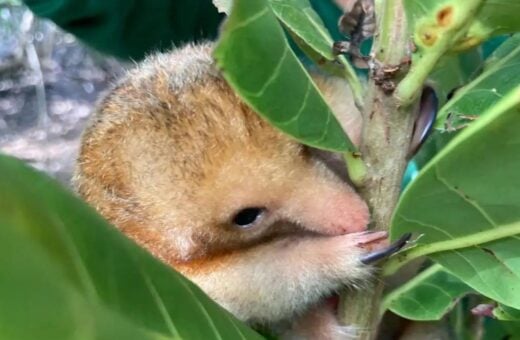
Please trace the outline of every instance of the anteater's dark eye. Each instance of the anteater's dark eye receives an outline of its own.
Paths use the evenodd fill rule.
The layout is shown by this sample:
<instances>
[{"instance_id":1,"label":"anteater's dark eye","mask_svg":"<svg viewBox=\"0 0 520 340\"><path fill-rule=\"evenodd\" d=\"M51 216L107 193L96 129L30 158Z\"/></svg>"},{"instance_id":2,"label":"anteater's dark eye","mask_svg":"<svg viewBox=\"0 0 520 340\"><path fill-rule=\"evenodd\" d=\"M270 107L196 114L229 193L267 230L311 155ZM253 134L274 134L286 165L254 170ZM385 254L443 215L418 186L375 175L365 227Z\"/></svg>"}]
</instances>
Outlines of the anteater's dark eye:
<instances>
[{"instance_id":1,"label":"anteater's dark eye","mask_svg":"<svg viewBox=\"0 0 520 340\"><path fill-rule=\"evenodd\" d=\"M241 210L234 216L233 220L232 220L235 225L243 227L247 227L251 225L261 216L265 209L260 207L249 207L251 208L246 208Z\"/></svg>"}]
</instances>

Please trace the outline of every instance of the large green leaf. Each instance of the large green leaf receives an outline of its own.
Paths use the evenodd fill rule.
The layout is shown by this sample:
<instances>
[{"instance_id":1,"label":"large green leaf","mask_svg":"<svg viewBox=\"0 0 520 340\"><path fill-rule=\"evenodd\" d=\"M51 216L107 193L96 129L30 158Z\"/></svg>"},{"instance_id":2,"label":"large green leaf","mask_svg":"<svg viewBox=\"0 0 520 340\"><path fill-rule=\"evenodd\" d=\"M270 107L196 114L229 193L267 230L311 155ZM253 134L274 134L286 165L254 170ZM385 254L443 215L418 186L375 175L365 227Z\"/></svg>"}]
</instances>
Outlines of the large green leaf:
<instances>
[{"instance_id":1,"label":"large green leaf","mask_svg":"<svg viewBox=\"0 0 520 340\"><path fill-rule=\"evenodd\" d=\"M225 23L218 43L214 53L218 65L228 82L254 110L278 128L303 143L320 148L337 151L354 150L353 146L309 76L290 48L282 29L269 5L267 0L235 0L230 15Z\"/></svg>"},{"instance_id":2,"label":"large green leaf","mask_svg":"<svg viewBox=\"0 0 520 340\"><path fill-rule=\"evenodd\" d=\"M449 25L451 21L449 18L455 18L477 3L478 8L468 26L464 28L467 32L459 41L458 45L453 46L455 49L463 47L472 47L482 42L490 37L490 36L520 31L520 20L518 20L518 13L520 13L520 2L516 0L442 0L434 1L412 0L404 0L405 11L412 30L416 35L425 29L435 32L437 26L442 27L439 23L439 18L444 18L443 24ZM449 9L453 10L451 15ZM441 13L444 8L444 15Z\"/></svg>"},{"instance_id":3,"label":"large green leaf","mask_svg":"<svg viewBox=\"0 0 520 340\"><path fill-rule=\"evenodd\" d=\"M344 56L337 56L333 54L332 47L334 42L323 22L319 16L314 10L308 0L268 0L275 14L291 34L294 40L303 51L321 68L333 74L344 78L350 83L354 96L360 104L362 101L361 95L362 86L357 77L355 71Z\"/></svg>"},{"instance_id":4,"label":"large green leaf","mask_svg":"<svg viewBox=\"0 0 520 340\"><path fill-rule=\"evenodd\" d=\"M436 124L436 128L441 130L445 129L446 121L450 114L450 124L455 127L468 122L457 118L461 115L479 115L497 102L502 97L520 83L520 67L517 66L520 62L520 34L516 34L503 43L486 61L484 71L474 80L456 92L456 94L439 112Z\"/></svg>"},{"instance_id":5,"label":"large green leaf","mask_svg":"<svg viewBox=\"0 0 520 340\"><path fill-rule=\"evenodd\" d=\"M12 158L0 155L0 339L260 339L257 334L242 324L212 301L196 286L140 248L101 218L89 207L50 179Z\"/></svg>"},{"instance_id":6,"label":"large green leaf","mask_svg":"<svg viewBox=\"0 0 520 340\"><path fill-rule=\"evenodd\" d=\"M274 13L287 29L299 39L299 41L314 53L325 60L332 61L336 59L332 51L333 41L322 20L312 7L309 0L267 0ZM219 11L229 14L231 11L233 1L229 0L212 0Z\"/></svg>"},{"instance_id":7,"label":"large green leaf","mask_svg":"<svg viewBox=\"0 0 520 340\"><path fill-rule=\"evenodd\" d=\"M382 307L384 311L388 309L394 313L411 320L425 321L432 320L439 320L453 308L460 298L474 291L471 288L452 275L446 272L440 265L436 264L425 270L419 274L402 286L387 294L383 301Z\"/></svg>"},{"instance_id":8,"label":"large green leaf","mask_svg":"<svg viewBox=\"0 0 520 340\"><path fill-rule=\"evenodd\" d=\"M520 235L520 181L520 86L516 86L474 123L460 133L423 169L415 180L407 187L400 200L392 221L391 235L393 239L409 231L423 235L417 242L417 246L392 261L428 254L451 273L480 293L511 307L520 308ZM391 267L391 259L387 268Z\"/></svg>"},{"instance_id":9,"label":"large green leaf","mask_svg":"<svg viewBox=\"0 0 520 340\"><path fill-rule=\"evenodd\" d=\"M303 52L316 63L317 66L332 74L345 78L350 84L354 95L360 104L362 101L361 96L362 86L353 68L344 56L340 56L334 55L332 48L334 41L322 20L313 8L309 0L268 0L269 3L274 13L291 35L293 39ZM220 11L229 14L231 9L232 4L232 0L213 0L213 2Z\"/></svg>"},{"instance_id":10,"label":"large green leaf","mask_svg":"<svg viewBox=\"0 0 520 340\"><path fill-rule=\"evenodd\" d=\"M309 0L268 0L274 13L278 18L287 28L290 31L305 42L308 46L322 57L331 61L336 59L332 52L332 47L333 41L328 32L321 19L311 6Z\"/></svg>"},{"instance_id":11,"label":"large green leaf","mask_svg":"<svg viewBox=\"0 0 520 340\"><path fill-rule=\"evenodd\" d=\"M479 48L456 55L452 54L442 58L430 77L433 82L441 103L449 90L459 87L455 95L440 110L435 124L436 128L426 142L415 159L421 166L425 164L455 136L461 127L470 122L462 116L477 116L494 104L506 93L520 82L520 72L514 65L520 61L520 33L504 41L486 60L484 64L481 60ZM494 38L500 41L502 37ZM479 75L475 73L480 70Z\"/></svg>"}]
</instances>

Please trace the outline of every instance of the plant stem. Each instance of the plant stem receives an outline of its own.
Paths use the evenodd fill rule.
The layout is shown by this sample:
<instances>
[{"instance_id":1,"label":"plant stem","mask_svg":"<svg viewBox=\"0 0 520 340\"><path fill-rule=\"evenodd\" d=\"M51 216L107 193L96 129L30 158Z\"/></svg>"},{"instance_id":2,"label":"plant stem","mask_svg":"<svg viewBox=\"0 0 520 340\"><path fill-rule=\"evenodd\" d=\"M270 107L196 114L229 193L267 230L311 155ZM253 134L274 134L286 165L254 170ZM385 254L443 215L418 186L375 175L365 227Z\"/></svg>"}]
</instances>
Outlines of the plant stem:
<instances>
[{"instance_id":1,"label":"plant stem","mask_svg":"<svg viewBox=\"0 0 520 340\"><path fill-rule=\"evenodd\" d=\"M367 167L367 172L364 183L359 192L367 202L372 212L372 228L378 230L387 230L400 193L400 186L406 163L406 157L408 150L415 116L413 112L417 105L411 105L404 107L390 94L377 85L372 77L369 81L363 113L364 121L360 151ZM407 56L409 43L405 15L401 0L378 0L376 4L376 13L378 20L379 34L375 36L372 54L377 60L381 67L400 65ZM340 318L345 324L354 326L363 331L358 338L364 340L374 339L377 334L377 328L379 321L380 302L384 283L376 276L373 286L358 292L347 292L342 295L341 312Z\"/></svg>"},{"instance_id":2,"label":"plant stem","mask_svg":"<svg viewBox=\"0 0 520 340\"><path fill-rule=\"evenodd\" d=\"M468 0L457 4L457 11L461 13L452 23L438 32L432 32L432 34L438 34L438 39L431 47L425 48L421 56L415 60L409 72L400 83L395 92L395 96L403 106L411 104L418 95L426 79L442 56L453 47L454 44L460 40L466 32L483 0ZM452 8L452 6L446 6Z\"/></svg>"},{"instance_id":3,"label":"plant stem","mask_svg":"<svg viewBox=\"0 0 520 340\"><path fill-rule=\"evenodd\" d=\"M347 152L343 154L346 166L348 171L349 177L354 185L357 187L361 187L364 182L366 176L367 170L366 166L360 156L358 152Z\"/></svg>"},{"instance_id":4,"label":"plant stem","mask_svg":"<svg viewBox=\"0 0 520 340\"><path fill-rule=\"evenodd\" d=\"M357 76L353 68L344 56L338 56L337 60L343 65L344 69L344 77L348 82L351 88L355 103L357 108L361 110L363 106L363 86L361 82Z\"/></svg>"},{"instance_id":5,"label":"plant stem","mask_svg":"<svg viewBox=\"0 0 520 340\"><path fill-rule=\"evenodd\" d=\"M515 223L500 225L499 227L456 238L427 244L413 248L409 251L394 257L385 264L383 274L386 275L391 275L397 271L402 266L419 257L439 252L452 250L474 246L480 244L491 242L500 239L520 234L520 222L513 222Z\"/></svg>"}]
</instances>

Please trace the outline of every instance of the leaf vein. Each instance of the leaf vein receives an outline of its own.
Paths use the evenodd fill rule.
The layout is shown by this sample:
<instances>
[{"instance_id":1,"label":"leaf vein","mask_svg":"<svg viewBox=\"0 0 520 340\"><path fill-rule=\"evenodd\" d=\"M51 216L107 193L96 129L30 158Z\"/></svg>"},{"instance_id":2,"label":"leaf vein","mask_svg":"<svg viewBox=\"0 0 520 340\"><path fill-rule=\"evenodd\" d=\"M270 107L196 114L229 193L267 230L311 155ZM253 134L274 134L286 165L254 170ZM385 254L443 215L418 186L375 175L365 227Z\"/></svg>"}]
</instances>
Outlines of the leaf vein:
<instances>
[{"instance_id":1,"label":"leaf vein","mask_svg":"<svg viewBox=\"0 0 520 340\"><path fill-rule=\"evenodd\" d=\"M480 205L478 202L467 197L450 183L446 178L441 175L440 170L438 164L435 167L435 174L437 178L440 182L446 186L446 188L453 192L461 198L478 211L481 215L493 228L497 228L497 224L487 213Z\"/></svg>"}]
</instances>

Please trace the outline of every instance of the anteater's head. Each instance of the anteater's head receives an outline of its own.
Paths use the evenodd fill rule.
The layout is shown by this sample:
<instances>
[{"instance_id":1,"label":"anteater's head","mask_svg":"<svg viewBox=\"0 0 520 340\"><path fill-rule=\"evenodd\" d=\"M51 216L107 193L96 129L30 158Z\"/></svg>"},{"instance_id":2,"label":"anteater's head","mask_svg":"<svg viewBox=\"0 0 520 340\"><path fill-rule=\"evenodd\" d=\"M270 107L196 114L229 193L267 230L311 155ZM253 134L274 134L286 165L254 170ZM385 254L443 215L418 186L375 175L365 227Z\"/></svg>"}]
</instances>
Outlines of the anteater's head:
<instances>
[{"instance_id":1,"label":"anteater's head","mask_svg":"<svg viewBox=\"0 0 520 340\"><path fill-rule=\"evenodd\" d=\"M75 181L79 194L122 230L157 256L172 264L250 247L292 234L318 234L337 235L364 230L369 220L368 207L349 186L334 174L304 146L282 134L258 117L230 88L213 65L209 46L195 46L152 57L134 70L101 102L90 126L84 134Z\"/></svg>"}]
</instances>

